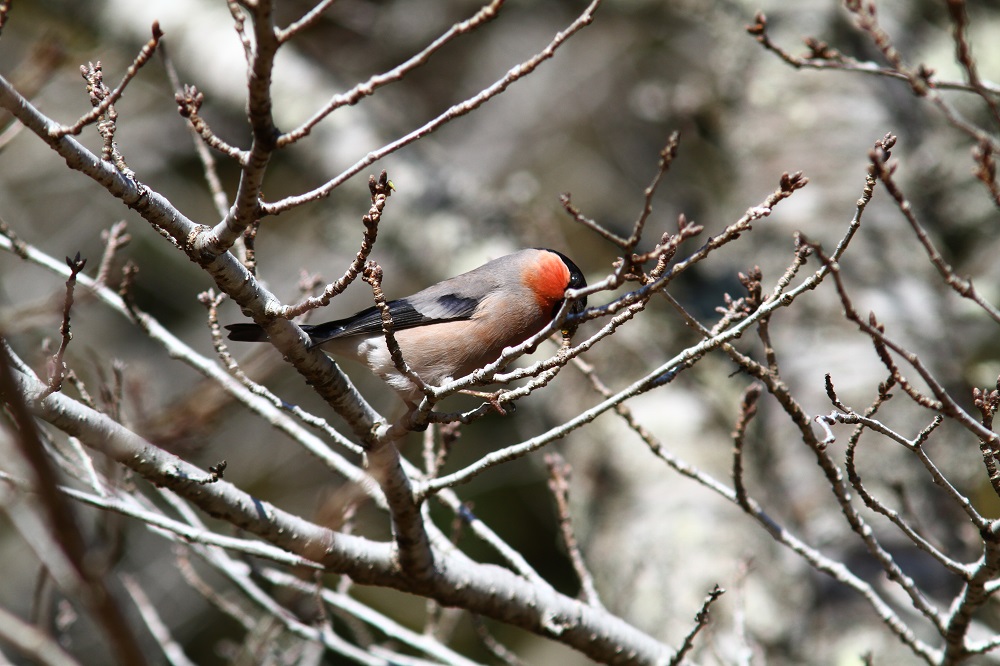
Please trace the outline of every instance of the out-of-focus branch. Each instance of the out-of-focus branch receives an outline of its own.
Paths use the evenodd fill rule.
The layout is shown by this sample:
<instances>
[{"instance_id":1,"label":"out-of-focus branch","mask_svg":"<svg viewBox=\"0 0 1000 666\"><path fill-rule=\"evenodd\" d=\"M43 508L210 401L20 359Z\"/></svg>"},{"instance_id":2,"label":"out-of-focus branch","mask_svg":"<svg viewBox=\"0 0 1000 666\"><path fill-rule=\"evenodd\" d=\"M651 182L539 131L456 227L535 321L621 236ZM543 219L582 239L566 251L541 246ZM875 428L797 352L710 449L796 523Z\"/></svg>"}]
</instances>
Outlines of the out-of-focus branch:
<instances>
[{"instance_id":1,"label":"out-of-focus branch","mask_svg":"<svg viewBox=\"0 0 1000 666\"><path fill-rule=\"evenodd\" d=\"M475 662L469 660L435 640L432 636L415 632L399 624L383 614L345 594L325 587L318 591L323 602L334 608L342 610L360 619L373 628L389 637L423 652L429 656L438 659L443 663L459 666L474 666ZM304 581L300 578L278 569L268 567L258 572L264 579L273 584L305 593L315 592L315 586Z\"/></svg>"},{"instance_id":2,"label":"out-of-focus branch","mask_svg":"<svg viewBox=\"0 0 1000 666\"><path fill-rule=\"evenodd\" d=\"M100 300L120 314L132 320L153 340L162 346L171 357L179 359L204 376L213 380L253 412L277 429L284 432L332 470L345 478L369 489L373 484L366 482L367 477L361 470L333 451L323 442L282 413L282 403L273 399L261 399L217 365L199 354L171 333L156 320L148 315L127 305L120 295L104 286L98 285L84 274L79 274L78 281L97 295ZM68 267L34 247L26 244L15 245L6 236L0 235L0 249L25 253L23 258L67 278L70 272ZM336 441L354 452L358 447L341 435Z\"/></svg>"},{"instance_id":3,"label":"out-of-focus branch","mask_svg":"<svg viewBox=\"0 0 1000 666\"><path fill-rule=\"evenodd\" d=\"M969 21L965 0L947 0L946 4L953 26L953 40L955 47L956 59L966 72L966 77L969 87L979 95L988 108L994 123L994 127L1000 129L1000 107L997 103L997 95L988 90L979 75L977 65L973 56L968 33Z\"/></svg>"},{"instance_id":4,"label":"out-of-focus branch","mask_svg":"<svg viewBox=\"0 0 1000 666\"><path fill-rule=\"evenodd\" d=\"M432 597L444 604L460 606L490 617L494 617L555 639L584 652L593 659L615 663L648 663L664 659L671 649L610 614L537 585L507 570L493 565L476 564L455 550L437 555L431 576L417 578L399 567L393 544L383 544L321 528L260 500L250 497L223 479L206 485L199 481L206 475L201 470L155 447L116 422L58 393L37 401L45 385L25 373L14 372L15 388L36 415L130 468L160 486L171 489L213 516L217 516L278 546L326 566L331 571L349 574L357 583L381 585ZM388 444L369 453L379 455L396 448Z\"/></svg>"},{"instance_id":5,"label":"out-of-focus branch","mask_svg":"<svg viewBox=\"0 0 1000 666\"><path fill-rule=\"evenodd\" d=\"M186 656L180 644L174 639L155 606L135 576L123 575L120 578L124 587L131 597L142 618L150 632L156 640L171 666L195 666L194 662Z\"/></svg>"},{"instance_id":6,"label":"out-of-focus branch","mask_svg":"<svg viewBox=\"0 0 1000 666\"><path fill-rule=\"evenodd\" d=\"M105 250L102 255L95 279L96 284L104 285L108 282L112 267L115 262L118 251L131 242L131 237L126 231L128 223L123 220L112 225L110 229L101 232L101 237L105 244Z\"/></svg>"},{"instance_id":7,"label":"out-of-focus branch","mask_svg":"<svg viewBox=\"0 0 1000 666\"><path fill-rule=\"evenodd\" d=\"M571 472L571 467L562 457L555 453L546 454L545 461L549 471L549 487L555 500L559 522L564 544L581 585L581 597L585 602L598 607L603 608L591 574L585 563L573 528L569 505L569 479Z\"/></svg>"},{"instance_id":8,"label":"out-of-focus branch","mask_svg":"<svg viewBox=\"0 0 1000 666\"><path fill-rule=\"evenodd\" d=\"M528 75L544 62L554 56L555 52L571 37L581 29L592 22L594 15L602 0L593 0L566 29L556 34L548 46L534 56L510 69L506 75L467 100L454 105L434 119L406 135L372 151L323 185L311 191L274 202L261 204L261 213L271 215L276 215L308 202L322 199L328 196L343 183L375 162L434 132L455 119L469 113L504 91L512 84Z\"/></svg>"},{"instance_id":9,"label":"out-of-focus branch","mask_svg":"<svg viewBox=\"0 0 1000 666\"><path fill-rule=\"evenodd\" d=\"M0 606L0 637L32 660L32 662L48 666L80 666L79 662L66 653L56 640L37 627L27 622ZM6 5L0 5L1 10Z\"/></svg>"},{"instance_id":10,"label":"out-of-focus branch","mask_svg":"<svg viewBox=\"0 0 1000 666\"><path fill-rule=\"evenodd\" d=\"M227 549L294 567L321 568L317 563L261 542L217 534L206 529L195 529L185 524L139 506L135 499L123 494L116 496L103 497L63 486L58 486L58 491L77 502L132 518L141 522L154 531L187 543L200 543ZM30 484L12 477L4 472L0 471L0 481L10 484L25 492L32 491Z\"/></svg>"},{"instance_id":11,"label":"out-of-focus branch","mask_svg":"<svg viewBox=\"0 0 1000 666\"><path fill-rule=\"evenodd\" d=\"M202 164L206 182L209 188L216 211L220 218L225 217L229 208L229 201L219 176L214 157L206 142L201 140L204 136L194 122L199 118L196 114L194 118L188 116L187 126L192 136L194 148ZM182 84L165 42L161 42L160 51L171 85L175 92L175 98L178 102L182 114L194 105L193 95L189 95L189 91ZM193 111L197 112L196 105Z\"/></svg>"},{"instance_id":12,"label":"out-of-focus branch","mask_svg":"<svg viewBox=\"0 0 1000 666\"><path fill-rule=\"evenodd\" d=\"M959 277L937 249L926 231L917 219L912 206L894 179L896 164L891 164L882 156L873 151L870 157L871 163L875 167L877 176L895 202L898 209L907 221L931 262L948 286L962 296L971 300L996 322L1000 325L1000 309L988 302L974 287L971 280Z\"/></svg>"},{"instance_id":13,"label":"out-of-focus branch","mask_svg":"<svg viewBox=\"0 0 1000 666\"><path fill-rule=\"evenodd\" d=\"M97 570L97 563L88 559L85 541L73 511L63 495L59 493L57 477L37 431L37 426L31 414L35 400L43 401L57 396L35 377L22 374L21 366L5 342L0 338L0 396L17 429L13 437L22 456L32 470L34 487L38 493L48 529L61 552L72 567L78 590L66 590L80 593L81 600L91 613L121 662L139 665L146 663L143 651L125 616L108 587L102 571ZM33 384L31 393L25 392L23 384Z\"/></svg>"},{"instance_id":14,"label":"out-of-focus branch","mask_svg":"<svg viewBox=\"0 0 1000 666\"><path fill-rule=\"evenodd\" d=\"M298 128L279 137L277 141L280 147L295 143L309 134L315 126L334 111L345 106L356 104L362 99L373 94L379 88L402 79L411 72L427 62L431 56L457 37L473 31L496 17L505 0L492 0L469 19L455 24L447 31L422 50L412 56L403 63L387 72L373 76L348 91L334 96L320 109ZM318 4L299 21L291 25L285 30L278 30L278 37L281 42L285 42L296 33L318 18L320 14L330 3L325 0Z\"/></svg>"}]
</instances>

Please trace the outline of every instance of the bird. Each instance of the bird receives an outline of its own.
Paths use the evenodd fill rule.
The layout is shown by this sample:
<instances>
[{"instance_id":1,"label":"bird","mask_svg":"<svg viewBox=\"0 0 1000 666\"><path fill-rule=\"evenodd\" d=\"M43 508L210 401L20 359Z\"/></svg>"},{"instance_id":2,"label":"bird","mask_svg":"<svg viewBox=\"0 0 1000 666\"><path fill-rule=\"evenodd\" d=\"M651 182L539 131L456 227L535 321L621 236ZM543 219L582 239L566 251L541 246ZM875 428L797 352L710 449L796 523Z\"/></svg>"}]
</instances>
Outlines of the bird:
<instances>
[{"instance_id":1,"label":"bird","mask_svg":"<svg viewBox=\"0 0 1000 666\"><path fill-rule=\"evenodd\" d=\"M521 250L498 258L470 271L442 281L416 293L387 303L392 318L394 335L406 364L428 385L440 386L498 360L504 348L515 346L527 340L551 323L564 303L566 290L586 288L586 281L580 268L565 255L553 249L536 248ZM309 348L319 347L332 355L359 361L389 385L412 410L424 396L421 389L395 367L385 341L380 310L374 305L345 318L314 325L299 325L310 338ZM226 325L230 341L262 342L268 339L263 329L254 322ZM584 295L573 301L569 314L579 314L587 307Z\"/></svg>"}]
</instances>

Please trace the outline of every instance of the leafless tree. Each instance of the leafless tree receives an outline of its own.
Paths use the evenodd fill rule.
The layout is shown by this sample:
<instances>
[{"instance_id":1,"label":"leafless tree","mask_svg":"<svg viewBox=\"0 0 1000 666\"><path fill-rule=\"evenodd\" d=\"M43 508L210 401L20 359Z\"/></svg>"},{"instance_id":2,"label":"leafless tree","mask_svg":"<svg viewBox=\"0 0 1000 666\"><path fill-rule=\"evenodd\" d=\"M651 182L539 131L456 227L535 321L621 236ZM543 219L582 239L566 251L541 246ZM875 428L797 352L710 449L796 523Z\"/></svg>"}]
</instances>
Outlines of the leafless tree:
<instances>
[{"instance_id":1,"label":"leafless tree","mask_svg":"<svg viewBox=\"0 0 1000 666\"><path fill-rule=\"evenodd\" d=\"M282 91L282 57L298 58L335 3L323 0L291 19L272 0L229 0L227 15L198 18L235 28L245 70L241 137L218 129L212 95L185 81L211 72L175 64L174 36L155 23L131 63L117 72L97 61L80 66L91 109L70 122L32 100L63 65L39 51L0 79L0 106L10 115L0 139L5 160L19 143L48 147L47 170L69 170L93 183L72 205L115 199L131 217L105 226L99 260L64 255L20 210L0 210L4 276L32 267L48 295L39 306L26 286L1 320L0 391L5 405L0 490L11 552L38 562L29 604L1 599L0 640L26 659L44 664L194 662L209 659L182 625L201 616L171 607L163 580L182 582L233 627L210 637L223 659L240 663L315 664L328 659L370 664L552 661L509 629L518 627L598 662L643 664L793 662L833 649L820 620L838 595L850 597L850 613L836 625L876 632L853 656L869 663L906 658L938 665L991 659L1000 642L994 596L1000 586L1000 442L992 421L1000 404L997 242L990 226L959 270L943 243L948 231L911 191L894 156L906 137L874 132L864 166L839 165L857 194L835 205L836 217L820 230L784 234L786 250L757 261L754 240L774 212L796 204L810 180L801 171L767 173L772 189L712 233L683 212L669 218L654 210L685 151L682 131L666 135L640 196L622 194L613 207L639 209L624 226L589 212L578 196L562 195L562 214L577 247L599 247L588 259L589 287L570 293L554 324L488 366L442 386L425 386L417 410L375 407L332 359L308 345L297 323L360 292L380 306L398 265L383 268L372 259L380 238L424 247L450 242L445 233L394 217L407 186L394 176L393 158L538 76L605 16L600 0L584 5L531 53L485 84L404 129L370 130L386 118L373 111L348 129L334 123L352 108L414 78L515 9L495 0L477 8L395 64L303 111ZM966 2L943 0L957 75L938 75L940 64L912 62L870 0L844 0L853 46L808 37L804 55L792 54L759 11L740 36L795 70L819 70L820 77L873 76L875 86L905 85L905 104L918 105L963 149L962 201L995 226L1000 199L995 157L1000 148L1000 88L979 72ZM729 563L701 588L698 603L642 578L684 528L657 514L658 526L619 505L601 525L616 500L584 458L571 459L573 439L604 441L605 467L632 462L693 492L707 540L667 567L680 578L695 558ZM157 67L166 73L174 100L211 203L197 205L154 185L118 135L128 116L123 100ZM544 459L565 583L553 581L462 495L472 480L499 474L524 457ZM339 265L331 282L303 272L295 298L269 238L278 215L304 215L335 198L362 223L338 226ZM647 401L685 381L728 433L713 459L688 460L678 439L721 441L671 417L650 423ZM280 178L284 156L328 140L317 133L393 134L310 181ZM242 467L288 443L314 464L304 501L268 495L267 474L240 477ZM137 368L117 360L121 334L72 335L92 310L114 314L147 356ZM180 302L208 322L180 333L164 303L188 258L204 291ZM220 332L220 320L241 313L266 328L273 350L234 354ZM815 346L824 327L836 327L853 352L842 367ZM148 388L178 363L198 376L172 397ZM870 217L897 222L883 258L855 248L880 230ZM694 299L691 282L716 270L725 274L731 291ZM625 597L648 598L673 611L669 626L656 627ZM21 6L0 0L0 43L18 35ZM754 581L762 581L783 611L753 618ZM289 255L304 264L323 255L291 232ZM166 260L149 267L130 252L138 236ZM880 280L919 285L914 302L898 299ZM793 646L769 621L816 632ZM235 455L213 458L213 441L242 438ZM795 606L805 584L823 599L804 612ZM491 443L477 458L462 447L470 436ZM142 559L166 543L171 553L145 568ZM570 302L585 295L592 307L571 318ZM489 389L481 405L456 394ZM546 243L553 235L539 225L526 235ZM668 342L662 334L664 316L679 323ZM420 622L412 620L413 596L426 605ZM744 266L732 271L725 254L736 249ZM86 641L74 633L81 624L95 628ZM350 11L391 11L355 2ZM396 350L390 317L383 334ZM629 544L625 530L647 531ZM367 195L353 184L367 176Z\"/></svg>"}]
</instances>

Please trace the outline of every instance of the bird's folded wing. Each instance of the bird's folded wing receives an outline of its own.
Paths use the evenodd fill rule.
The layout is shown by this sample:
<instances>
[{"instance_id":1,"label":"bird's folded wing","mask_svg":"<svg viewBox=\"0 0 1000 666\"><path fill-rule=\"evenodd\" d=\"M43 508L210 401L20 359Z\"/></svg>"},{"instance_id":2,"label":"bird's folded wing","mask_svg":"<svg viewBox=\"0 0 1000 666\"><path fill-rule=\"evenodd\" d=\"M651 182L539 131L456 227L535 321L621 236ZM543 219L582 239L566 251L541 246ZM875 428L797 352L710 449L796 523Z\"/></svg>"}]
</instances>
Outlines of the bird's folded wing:
<instances>
[{"instance_id":1,"label":"bird's folded wing","mask_svg":"<svg viewBox=\"0 0 1000 666\"><path fill-rule=\"evenodd\" d=\"M402 330L447 321L470 319L479 303L477 299L450 294L444 294L431 298L405 298L388 302L394 330ZM302 329L312 338L312 346L320 345L331 340L345 337L378 333L382 331L381 312L374 306L347 318L316 325L302 325Z\"/></svg>"}]
</instances>

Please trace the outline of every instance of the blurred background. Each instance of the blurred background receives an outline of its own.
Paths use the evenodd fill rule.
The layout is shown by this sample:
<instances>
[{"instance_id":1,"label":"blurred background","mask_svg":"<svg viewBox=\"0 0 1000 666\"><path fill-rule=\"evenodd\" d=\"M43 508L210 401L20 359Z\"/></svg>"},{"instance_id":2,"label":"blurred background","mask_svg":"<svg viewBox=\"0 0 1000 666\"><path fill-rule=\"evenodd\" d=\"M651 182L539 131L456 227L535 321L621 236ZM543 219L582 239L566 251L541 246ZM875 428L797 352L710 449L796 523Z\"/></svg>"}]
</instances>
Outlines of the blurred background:
<instances>
[{"instance_id":1,"label":"blurred background","mask_svg":"<svg viewBox=\"0 0 1000 666\"><path fill-rule=\"evenodd\" d=\"M705 226L705 236L681 248L683 256L765 199L785 172L803 171L811 182L746 235L673 283L670 293L709 322L726 294L742 295L736 273L760 265L766 291L791 261L796 230L832 249L846 229L864 185L869 149L888 131L898 135L899 180L944 256L994 303L1000 301L998 212L971 173L970 142L901 82L842 72L796 71L760 47L744 29L758 9L767 12L773 40L796 54L810 35L865 61L879 57L834 0L607 0L594 20L534 73L476 111L386 158L321 201L263 221L257 243L259 277L285 302L297 301L303 274L335 280L357 251L369 200L366 175L386 169L396 189L386 208L373 257L384 267L386 295L396 298L521 247L553 247L571 256L593 282L608 274L616 248L570 220L557 198L567 192L581 212L619 233L628 234L669 133L680 132L680 151L656 197L642 250L675 229L678 213ZM772 664L855 663L868 651L884 664L913 659L857 595L812 570L721 498L670 470L610 414L554 446L574 467L571 496L579 539L606 607L659 638L679 645L712 585L727 588L695 655L702 663L735 663L750 652ZM220 138L246 148L245 61L225 3L212 0L32 0L16 3L0 38L0 70L44 112L67 124L90 109L79 65L100 60L113 87L158 20L181 79L205 92L203 114ZM90 384L106 383L113 359L123 365L126 419L150 440L205 468L226 458L227 480L285 509L312 518L342 483L297 446L250 417L101 303L83 298L74 308L69 363ZM511 0L493 22L452 42L411 75L325 120L310 137L274 158L263 190L269 201L315 188L382 145L420 126L538 52L583 9L582 2ZM101 231L124 219L132 239L120 256L138 265L134 300L188 344L212 357L205 310L196 299L211 281L134 214L63 163L34 136L21 131L0 152L0 216L24 239L58 258L80 252L95 268L102 251ZM959 395L996 382L1000 360L995 328L944 289L889 197L879 191L842 266L860 312L871 309ZM397 65L480 6L466 0L342 0L280 54L274 78L275 117L282 130L296 127L332 96ZM835 508L831 494L782 411L765 397L748 442L748 485L775 520L874 582L882 576ZM865 338L843 320L834 289L827 285L775 318L772 331L785 379L810 414L830 412L822 375L831 372L843 400L861 410L886 374ZM139 180L164 195L193 220L211 226L217 219L202 170L159 57L137 76L119 104L118 145ZM746 379L721 355L710 356L669 385L631 402L637 417L677 456L730 484L731 432ZM462 498L560 590L574 595L578 585L563 548L540 454L490 470L459 490ZM180 580L170 548L139 525L125 524L121 568L137 575L190 657L200 664L228 663L243 631ZM0 256L0 326L21 356L42 369L44 339L57 340L63 281L4 252ZM548 388L519 403L516 415L465 426L446 471L558 424L599 400L569 368ZM663 300L586 356L610 387L622 388L697 340ZM904 452L881 442L859 454L873 485L912 508L958 559L975 558L977 541ZM959 79L944 2L879 2L880 19L908 63L926 62L942 79ZM0 518L0 604L25 616L39 567L5 518ZM285 399L334 419L272 349L235 349L250 373ZM931 451L959 488L993 516L976 443L957 434ZM970 1L972 44L984 79L1000 79L1000 7ZM576 652L492 622L494 633L531 663L587 663ZM901 538L886 538L901 562L931 593L954 594L957 584ZM356 588L355 595L420 630L426 602L389 591ZM397 400L360 367L345 366L366 397L389 414ZM88 665L108 659L79 617L69 650ZM368 285L357 284L331 305L337 319L371 303ZM385 539L385 516L362 505L355 530ZM891 419L912 435L931 418L900 402ZM276 2L276 23L285 25L309 9L308 1ZM477 659L489 660L462 618L456 645ZM984 108L969 94L947 98L974 121L985 122ZM222 156L217 159L226 192L233 195L238 170ZM460 542L474 558L495 557L470 537ZM223 324L243 319L235 306L224 305ZM89 129L80 139L99 153L100 139ZM403 453L419 461L419 435ZM995 631L1000 617L984 618L984 631Z\"/></svg>"}]
</instances>

